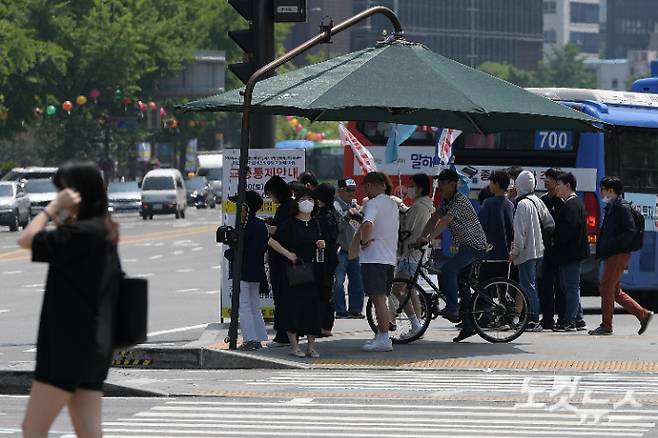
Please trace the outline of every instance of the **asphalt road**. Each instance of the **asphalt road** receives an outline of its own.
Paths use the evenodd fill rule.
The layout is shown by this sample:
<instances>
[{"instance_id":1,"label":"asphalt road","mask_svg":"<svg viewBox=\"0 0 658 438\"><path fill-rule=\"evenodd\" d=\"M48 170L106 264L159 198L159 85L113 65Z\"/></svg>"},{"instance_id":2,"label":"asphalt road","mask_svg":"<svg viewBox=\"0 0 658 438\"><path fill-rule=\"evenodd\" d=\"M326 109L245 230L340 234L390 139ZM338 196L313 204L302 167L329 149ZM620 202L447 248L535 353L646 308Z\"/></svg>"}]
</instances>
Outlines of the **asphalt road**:
<instances>
[{"instance_id":1,"label":"asphalt road","mask_svg":"<svg viewBox=\"0 0 658 438\"><path fill-rule=\"evenodd\" d=\"M219 299L220 253L214 238L220 215L220 209L197 210L189 207L186 219L175 220L173 216L156 216L150 221L143 221L137 214L126 213L114 215L121 225L120 252L124 269L128 275L146 277L149 281L149 342L168 342L197 339L207 323L217 321L219 317ZM38 323L47 269L45 264L30 262L29 253L18 248L16 242L19 233L11 232L5 227L0 227L0 367L9 363L33 360Z\"/></svg>"},{"instance_id":2,"label":"asphalt road","mask_svg":"<svg viewBox=\"0 0 658 438\"><path fill-rule=\"evenodd\" d=\"M602 373L572 374L489 372L474 372L399 370L291 370L271 371L238 370L232 371L164 371L144 374L143 379L165 379L171 385L193 384L210 396L158 398L105 398L103 410L103 428L105 437L199 437L203 436L334 437L461 437L485 438L500 437L658 437L656 399L657 378L644 375L611 375ZM17 436L26 401L26 396L0 396L0 435ZM54 425L52 436L72 437L72 429L65 411Z\"/></svg>"}]
</instances>

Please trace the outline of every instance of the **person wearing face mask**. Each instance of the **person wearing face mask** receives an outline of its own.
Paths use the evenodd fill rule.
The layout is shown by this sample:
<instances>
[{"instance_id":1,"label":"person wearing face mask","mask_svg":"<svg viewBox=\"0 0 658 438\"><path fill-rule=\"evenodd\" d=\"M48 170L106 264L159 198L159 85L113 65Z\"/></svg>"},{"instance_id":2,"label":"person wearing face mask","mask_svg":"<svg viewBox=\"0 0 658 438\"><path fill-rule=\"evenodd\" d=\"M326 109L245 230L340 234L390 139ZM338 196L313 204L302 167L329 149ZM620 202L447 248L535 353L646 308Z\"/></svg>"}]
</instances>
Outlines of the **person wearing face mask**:
<instances>
[{"instance_id":1,"label":"person wearing face mask","mask_svg":"<svg viewBox=\"0 0 658 438\"><path fill-rule=\"evenodd\" d=\"M421 235L424 227L435 210L430 195L430 181L428 176L422 172L411 176L409 182L407 196L415 201L407 211L400 215L400 223L398 245L398 262L395 274L395 278L409 279L413 277L419 263L423 262L421 258L421 251L416 248L415 243ZM413 302L408 303L404 310L409 319L411 326L410 331L401 337L413 337L422 327L417 315L420 310L416 299L412 296ZM404 285L398 284L393 287L392 292L401 298Z\"/></svg>"},{"instance_id":2,"label":"person wearing face mask","mask_svg":"<svg viewBox=\"0 0 658 438\"><path fill-rule=\"evenodd\" d=\"M293 206L293 218L280 225L274 235L269 240L268 244L276 252L293 264L304 263L313 263L316 267L313 280L304 284L294 286L290 284L289 272L283 265L282 288L280 299L283 305L278 308L279 314L279 325L277 329L286 333L291 347L290 353L297 357L309 356L315 358L320 357L315 348L315 337L321 336L322 320L322 300L321 296L322 280L322 269L318 268L319 263L314 263L317 259L318 250L324 250L327 243L323 240L319 221L312 216L316 209L316 201L311 190L304 189L299 192L296 202ZM298 343L298 336L307 336L308 342L306 353L302 352Z\"/></svg>"},{"instance_id":3,"label":"person wearing face mask","mask_svg":"<svg viewBox=\"0 0 658 438\"><path fill-rule=\"evenodd\" d=\"M602 200L606 205L603 219L599 233L596 250L596 258L603 260L604 270L599 286L602 303L601 309L602 317L602 324L594 330L589 331L589 335L612 335L613 331L612 323L614 311L614 302L620 304L629 314L633 314L640 322L639 335L644 333L653 316L653 312L645 309L624 292L620 286L620 280L630 260L630 251L629 244L635 235L636 227L631 211L631 207L623 198L623 183L618 177L604 177L600 184L600 192Z\"/></svg>"}]
</instances>

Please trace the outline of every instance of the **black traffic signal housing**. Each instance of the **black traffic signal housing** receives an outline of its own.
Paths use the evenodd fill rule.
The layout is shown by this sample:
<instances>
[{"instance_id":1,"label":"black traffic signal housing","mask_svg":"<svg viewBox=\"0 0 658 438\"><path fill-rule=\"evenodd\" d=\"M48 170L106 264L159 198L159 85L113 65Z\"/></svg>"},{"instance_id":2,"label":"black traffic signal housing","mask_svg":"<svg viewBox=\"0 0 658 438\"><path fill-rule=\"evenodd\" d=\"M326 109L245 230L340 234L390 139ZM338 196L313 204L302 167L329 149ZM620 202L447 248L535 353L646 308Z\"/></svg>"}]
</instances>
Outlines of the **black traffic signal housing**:
<instances>
[{"instance_id":1,"label":"black traffic signal housing","mask_svg":"<svg viewBox=\"0 0 658 438\"><path fill-rule=\"evenodd\" d=\"M228 65L229 70L235 74L245 85L250 76L259 68L265 65L274 59L274 12L272 0L229 0L229 4L243 17L250 22L249 29L241 29L228 32L229 36L245 53L243 62Z\"/></svg>"}]
</instances>

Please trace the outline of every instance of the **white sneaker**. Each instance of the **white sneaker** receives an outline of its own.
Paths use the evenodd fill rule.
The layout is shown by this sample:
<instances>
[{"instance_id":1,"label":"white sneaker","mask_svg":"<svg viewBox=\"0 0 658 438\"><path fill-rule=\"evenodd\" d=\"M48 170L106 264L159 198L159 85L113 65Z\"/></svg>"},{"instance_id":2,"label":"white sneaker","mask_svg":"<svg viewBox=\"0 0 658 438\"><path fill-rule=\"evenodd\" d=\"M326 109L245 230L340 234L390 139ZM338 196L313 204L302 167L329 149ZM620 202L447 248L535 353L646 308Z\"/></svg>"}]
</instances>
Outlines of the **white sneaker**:
<instances>
[{"instance_id":1,"label":"white sneaker","mask_svg":"<svg viewBox=\"0 0 658 438\"><path fill-rule=\"evenodd\" d=\"M387 338L385 339L375 339L372 341L363 345L362 350L368 352L387 352L393 350L391 338Z\"/></svg>"},{"instance_id":2,"label":"white sneaker","mask_svg":"<svg viewBox=\"0 0 658 438\"><path fill-rule=\"evenodd\" d=\"M285 344L274 341L269 341L271 342L267 342L266 346L269 348L276 348L287 347L291 346L289 344Z\"/></svg>"},{"instance_id":3,"label":"white sneaker","mask_svg":"<svg viewBox=\"0 0 658 438\"><path fill-rule=\"evenodd\" d=\"M411 338L415 336L421 331L422 327L423 326L419 326L415 328L412 328L407 332L401 335L400 338L401 339L407 339Z\"/></svg>"}]
</instances>

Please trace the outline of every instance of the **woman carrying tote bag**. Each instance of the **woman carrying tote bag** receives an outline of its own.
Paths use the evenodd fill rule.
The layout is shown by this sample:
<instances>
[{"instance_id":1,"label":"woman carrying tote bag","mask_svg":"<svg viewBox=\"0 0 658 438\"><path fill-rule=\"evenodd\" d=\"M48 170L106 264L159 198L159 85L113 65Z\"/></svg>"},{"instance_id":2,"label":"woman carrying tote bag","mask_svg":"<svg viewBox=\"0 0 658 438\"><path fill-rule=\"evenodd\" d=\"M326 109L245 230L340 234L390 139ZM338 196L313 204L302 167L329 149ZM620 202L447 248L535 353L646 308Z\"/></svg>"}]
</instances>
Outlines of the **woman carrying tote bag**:
<instances>
[{"instance_id":1,"label":"woman carrying tote bag","mask_svg":"<svg viewBox=\"0 0 658 438\"><path fill-rule=\"evenodd\" d=\"M316 253L325 248L325 242L322 238L319 223L312 215L317 209L316 201L311 191L305 188L298 194L297 203L293 205L293 217L278 227L275 234L268 243L271 248L289 260L289 264L285 267L282 296L285 302L280 320L281 328L287 332L291 347L291 354L298 357L309 356L315 358L320 357L315 348L315 337L321 335L322 316L321 311L321 294L322 270L315 266L317 261ZM308 343L306 355L299 347L297 337L307 335Z\"/></svg>"},{"instance_id":2,"label":"woman carrying tote bag","mask_svg":"<svg viewBox=\"0 0 658 438\"><path fill-rule=\"evenodd\" d=\"M98 167L89 161L63 164L52 179L59 191L55 200L33 219L19 238L18 243L22 248L32 250L32 261L49 263L49 267L38 333L36 367L29 401L23 424L24 437L45 437L63 407L67 406L76 435L80 437L100 437L102 387L107 375L113 352L114 309L117 297L120 269L116 246L118 242L118 225L109 218L105 186ZM52 219L56 228L45 230L46 226Z\"/></svg>"}]
</instances>

